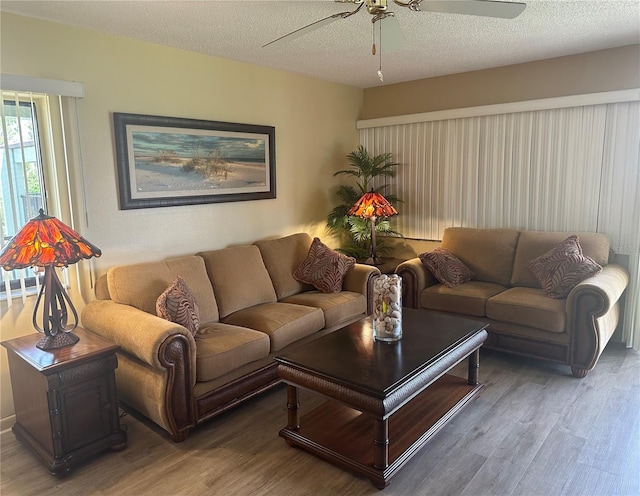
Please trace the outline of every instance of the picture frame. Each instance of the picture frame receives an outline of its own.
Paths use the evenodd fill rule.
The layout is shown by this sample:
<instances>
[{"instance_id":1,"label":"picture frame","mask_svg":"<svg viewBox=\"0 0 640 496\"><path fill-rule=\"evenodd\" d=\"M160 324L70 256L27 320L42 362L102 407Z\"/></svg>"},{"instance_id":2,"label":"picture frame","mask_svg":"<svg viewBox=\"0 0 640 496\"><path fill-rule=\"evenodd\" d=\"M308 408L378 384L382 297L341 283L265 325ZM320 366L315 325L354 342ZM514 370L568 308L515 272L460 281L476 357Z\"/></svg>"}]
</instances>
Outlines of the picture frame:
<instances>
[{"instance_id":1,"label":"picture frame","mask_svg":"<svg viewBox=\"0 0 640 496\"><path fill-rule=\"evenodd\" d=\"M268 199L276 198L275 128L271 126L245 124L114 112L113 116L120 210Z\"/></svg>"}]
</instances>

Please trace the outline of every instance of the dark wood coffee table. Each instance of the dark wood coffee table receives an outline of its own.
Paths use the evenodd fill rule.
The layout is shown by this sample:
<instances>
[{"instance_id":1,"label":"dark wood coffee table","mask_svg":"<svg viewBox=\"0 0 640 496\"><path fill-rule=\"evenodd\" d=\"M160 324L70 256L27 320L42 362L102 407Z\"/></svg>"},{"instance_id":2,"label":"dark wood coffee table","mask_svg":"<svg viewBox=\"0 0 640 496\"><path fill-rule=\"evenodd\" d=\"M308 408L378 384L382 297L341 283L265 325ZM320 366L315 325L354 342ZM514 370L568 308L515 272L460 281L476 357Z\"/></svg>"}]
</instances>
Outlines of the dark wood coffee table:
<instances>
[{"instance_id":1,"label":"dark wood coffee table","mask_svg":"<svg viewBox=\"0 0 640 496\"><path fill-rule=\"evenodd\" d=\"M289 444L300 447L351 472L369 478L376 487L384 488L395 474L448 422L484 388L478 381L479 350L487 336L487 324L428 311L404 308L403 313L403 338L397 343L373 342L371 317L349 325L278 357L278 374L287 385L288 424L279 433ZM299 387L326 396L329 400L300 418L299 412ZM445 373L466 358L469 358L468 379L463 379Z\"/></svg>"}]
</instances>

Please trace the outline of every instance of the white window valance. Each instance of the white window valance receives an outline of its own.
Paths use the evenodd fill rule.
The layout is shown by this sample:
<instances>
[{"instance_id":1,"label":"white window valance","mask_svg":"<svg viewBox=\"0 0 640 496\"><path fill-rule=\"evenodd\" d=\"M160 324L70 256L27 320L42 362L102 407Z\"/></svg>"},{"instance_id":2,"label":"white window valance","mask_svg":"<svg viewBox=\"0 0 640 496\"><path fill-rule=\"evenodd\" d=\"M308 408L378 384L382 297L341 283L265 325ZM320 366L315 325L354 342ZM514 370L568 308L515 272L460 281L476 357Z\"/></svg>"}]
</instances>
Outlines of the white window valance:
<instances>
[{"instance_id":1,"label":"white window valance","mask_svg":"<svg viewBox=\"0 0 640 496\"><path fill-rule=\"evenodd\" d=\"M54 95L65 97L84 98L84 83L42 78L2 73L0 76L0 89L4 91L12 91L38 93Z\"/></svg>"}]
</instances>

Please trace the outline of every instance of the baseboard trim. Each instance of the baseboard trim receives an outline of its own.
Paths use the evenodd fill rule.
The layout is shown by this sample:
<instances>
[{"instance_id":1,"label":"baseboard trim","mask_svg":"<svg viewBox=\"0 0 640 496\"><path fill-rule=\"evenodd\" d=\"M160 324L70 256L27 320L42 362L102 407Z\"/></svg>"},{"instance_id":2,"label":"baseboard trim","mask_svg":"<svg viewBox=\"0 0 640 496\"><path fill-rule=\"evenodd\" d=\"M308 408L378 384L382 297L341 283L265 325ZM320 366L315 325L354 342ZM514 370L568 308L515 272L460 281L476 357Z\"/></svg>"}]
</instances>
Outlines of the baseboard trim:
<instances>
[{"instance_id":1,"label":"baseboard trim","mask_svg":"<svg viewBox=\"0 0 640 496\"><path fill-rule=\"evenodd\" d=\"M7 431L10 430L14 424L15 424L16 420L15 414L2 418L0 420L0 434L4 434L6 430Z\"/></svg>"}]
</instances>

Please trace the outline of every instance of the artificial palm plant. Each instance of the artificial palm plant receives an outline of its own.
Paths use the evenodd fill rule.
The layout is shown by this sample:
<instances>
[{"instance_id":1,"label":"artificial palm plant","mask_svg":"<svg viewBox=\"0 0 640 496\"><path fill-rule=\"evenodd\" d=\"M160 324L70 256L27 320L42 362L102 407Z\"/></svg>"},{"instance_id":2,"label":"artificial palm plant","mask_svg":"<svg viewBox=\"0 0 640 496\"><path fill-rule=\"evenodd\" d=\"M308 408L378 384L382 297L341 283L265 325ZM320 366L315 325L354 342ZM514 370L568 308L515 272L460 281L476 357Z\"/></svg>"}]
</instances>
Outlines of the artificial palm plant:
<instances>
[{"instance_id":1,"label":"artificial palm plant","mask_svg":"<svg viewBox=\"0 0 640 496\"><path fill-rule=\"evenodd\" d=\"M394 206L401 201L394 195L386 193L387 183L374 186L375 178L388 178L395 177L398 163L392 161L392 153L387 153L371 156L361 144L358 149L347 155L351 168L334 172L334 176L345 175L355 178L355 185L339 185L336 191L336 195L340 203L332 209L327 218L328 229L339 238L342 252L359 259L367 257L370 250L371 233L369 220L346 214L363 194L372 190L381 194ZM393 236L401 235L392 229L390 222L386 219L379 219L375 226L376 233ZM377 248L379 252L385 252L384 239L379 239Z\"/></svg>"}]
</instances>

